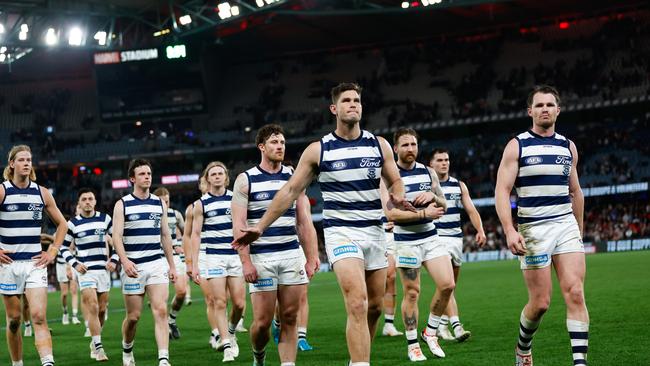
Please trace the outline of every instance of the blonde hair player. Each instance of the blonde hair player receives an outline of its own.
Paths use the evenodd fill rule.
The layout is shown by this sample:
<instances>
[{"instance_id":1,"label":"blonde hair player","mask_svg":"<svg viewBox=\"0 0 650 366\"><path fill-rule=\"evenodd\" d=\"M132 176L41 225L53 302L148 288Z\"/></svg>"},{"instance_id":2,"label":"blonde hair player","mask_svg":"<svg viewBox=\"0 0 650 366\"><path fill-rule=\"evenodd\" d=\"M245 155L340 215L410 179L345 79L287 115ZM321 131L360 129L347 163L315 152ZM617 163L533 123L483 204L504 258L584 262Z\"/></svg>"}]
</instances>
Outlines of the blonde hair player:
<instances>
[{"instance_id":1,"label":"blonde hair player","mask_svg":"<svg viewBox=\"0 0 650 366\"><path fill-rule=\"evenodd\" d=\"M47 265L53 262L62 244L67 229L65 219L57 207L54 198L48 189L37 184L32 158L31 149L25 145L16 145L9 151L6 168L3 173L4 181L0 187L0 271L0 294L2 294L7 319L6 336L12 366L23 366L22 336L20 331L21 315L21 298L23 293L28 301L36 347L42 366L54 366L54 361L51 336L47 323L46 311L47 307ZM40 235L44 211L57 227L53 242L45 253L41 249Z\"/></svg>"}]
</instances>

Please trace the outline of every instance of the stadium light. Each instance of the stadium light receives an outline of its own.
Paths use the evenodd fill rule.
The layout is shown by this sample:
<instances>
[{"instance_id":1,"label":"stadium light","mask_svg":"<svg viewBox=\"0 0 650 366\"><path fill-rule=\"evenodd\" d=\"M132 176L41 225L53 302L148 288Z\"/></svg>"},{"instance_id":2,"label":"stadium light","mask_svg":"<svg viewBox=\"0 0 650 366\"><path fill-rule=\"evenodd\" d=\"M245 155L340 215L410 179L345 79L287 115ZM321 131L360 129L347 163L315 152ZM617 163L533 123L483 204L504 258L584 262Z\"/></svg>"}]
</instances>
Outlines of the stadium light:
<instances>
[{"instance_id":1,"label":"stadium light","mask_svg":"<svg viewBox=\"0 0 650 366\"><path fill-rule=\"evenodd\" d=\"M231 6L228 2L224 2L217 5L218 12L218 15L222 20L230 18L230 17L239 15L240 11L238 6Z\"/></svg>"},{"instance_id":2,"label":"stadium light","mask_svg":"<svg viewBox=\"0 0 650 366\"><path fill-rule=\"evenodd\" d=\"M105 46L106 44L107 37L107 33L104 31L97 31L93 38L97 41L100 46Z\"/></svg>"},{"instance_id":3,"label":"stadium light","mask_svg":"<svg viewBox=\"0 0 650 366\"><path fill-rule=\"evenodd\" d=\"M29 30L29 28L27 24L21 24L20 29L19 36L19 40L24 41L27 39L27 34Z\"/></svg>"},{"instance_id":4,"label":"stadium light","mask_svg":"<svg viewBox=\"0 0 650 366\"><path fill-rule=\"evenodd\" d=\"M192 19L190 15L188 14L184 15L179 18L179 23L182 25L187 25L191 23L192 23Z\"/></svg>"},{"instance_id":5,"label":"stadium light","mask_svg":"<svg viewBox=\"0 0 650 366\"><path fill-rule=\"evenodd\" d=\"M1 48L0 46L0 54L4 54L7 50L7 47L6 46L2 46Z\"/></svg>"},{"instance_id":6,"label":"stadium light","mask_svg":"<svg viewBox=\"0 0 650 366\"><path fill-rule=\"evenodd\" d=\"M50 46L56 45L58 42L58 36L55 29L53 28L48 28L48 29L45 36L45 43Z\"/></svg>"},{"instance_id":7,"label":"stadium light","mask_svg":"<svg viewBox=\"0 0 650 366\"><path fill-rule=\"evenodd\" d=\"M1 22L0 25L0 34L6 33L5 32L5 28L3 24Z\"/></svg>"},{"instance_id":8,"label":"stadium light","mask_svg":"<svg viewBox=\"0 0 650 366\"><path fill-rule=\"evenodd\" d=\"M7 55L3 53L1 54L0 55L0 63L5 61L7 56Z\"/></svg>"},{"instance_id":9,"label":"stadium light","mask_svg":"<svg viewBox=\"0 0 650 366\"><path fill-rule=\"evenodd\" d=\"M259 8L261 8L265 6L266 5L271 5L271 4L280 2L282 0L256 0L256 3Z\"/></svg>"},{"instance_id":10,"label":"stadium light","mask_svg":"<svg viewBox=\"0 0 650 366\"><path fill-rule=\"evenodd\" d=\"M407 9L409 6L409 2L405 1L401 3L401 7L404 9Z\"/></svg>"},{"instance_id":11,"label":"stadium light","mask_svg":"<svg viewBox=\"0 0 650 366\"><path fill-rule=\"evenodd\" d=\"M70 29L69 34L68 42L70 46L81 46L83 38L83 34L82 30L78 27L74 27Z\"/></svg>"}]
</instances>

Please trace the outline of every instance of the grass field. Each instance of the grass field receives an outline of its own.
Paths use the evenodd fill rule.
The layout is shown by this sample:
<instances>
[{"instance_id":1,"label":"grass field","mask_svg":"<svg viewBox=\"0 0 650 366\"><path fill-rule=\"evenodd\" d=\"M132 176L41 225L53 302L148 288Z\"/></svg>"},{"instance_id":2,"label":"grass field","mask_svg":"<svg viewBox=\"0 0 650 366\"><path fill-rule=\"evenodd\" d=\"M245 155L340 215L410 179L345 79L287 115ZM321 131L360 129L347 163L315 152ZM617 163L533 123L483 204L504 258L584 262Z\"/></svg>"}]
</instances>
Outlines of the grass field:
<instances>
[{"instance_id":1,"label":"grass field","mask_svg":"<svg viewBox=\"0 0 650 366\"><path fill-rule=\"evenodd\" d=\"M587 261L586 296L591 318L589 357L590 365L650 365L650 356L647 351L650 339L645 333L649 323L645 315L650 313L650 251L589 255ZM461 320L473 335L467 342L461 344L445 342L440 343L448 356L444 359L434 359L423 342L422 347L429 359L426 363L450 365L513 365L513 350L516 341L519 313L526 300L526 292L517 261L497 262L469 263L463 267L457 296L461 309ZM298 354L298 363L304 365L347 365L348 356L345 341L345 318L342 298L333 273L323 273L318 275L310 287L311 318L308 338L316 350ZM193 288L194 304L183 309L178 318L183 338L170 343L171 362L175 366L196 366L221 364L222 355L210 349L207 343L209 332L202 296L198 288ZM556 281L550 309L535 337L534 346L535 365L540 366L572 365L570 347L565 325L565 308ZM87 365L96 363L88 358L88 338L83 338L83 325L61 325L58 292L49 295L48 316L53 333L55 356L58 365L68 366ZM123 303L119 290L114 289L111 293L109 318L103 332L103 343L110 359L107 365L121 365L121 345L120 326L123 316ZM390 338L378 336L372 346L372 365L409 365L406 355L406 343L403 337ZM134 350L138 365L158 365L150 312L145 312L140 322ZM424 282L420 310L420 328L425 324L428 313L428 304L434 289L431 280L427 278ZM232 365L252 365L248 333L239 333L241 355ZM38 358L31 339L25 339L25 365L39 365ZM279 365L276 349L272 343L268 347L267 365ZM0 350L0 364L10 364L8 352L3 341ZM247 326L251 319L250 306L245 317ZM402 329L401 317L397 315L395 323ZM0 309L0 319L4 319L4 311Z\"/></svg>"}]
</instances>

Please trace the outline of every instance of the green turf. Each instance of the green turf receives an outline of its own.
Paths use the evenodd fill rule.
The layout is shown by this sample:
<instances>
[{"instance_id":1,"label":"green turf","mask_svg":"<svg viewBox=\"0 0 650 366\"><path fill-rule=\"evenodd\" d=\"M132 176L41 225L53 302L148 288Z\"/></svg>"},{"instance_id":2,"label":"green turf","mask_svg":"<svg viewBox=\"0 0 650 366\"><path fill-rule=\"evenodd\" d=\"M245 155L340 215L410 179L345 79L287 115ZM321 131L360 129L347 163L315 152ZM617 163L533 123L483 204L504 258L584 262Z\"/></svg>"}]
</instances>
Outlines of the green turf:
<instances>
[{"instance_id":1,"label":"green turf","mask_svg":"<svg viewBox=\"0 0 650 366\"><path fill-rule=\"evenodd\" d=\"M650 357L647 352L649 342L645 332L649 323L645 315L650 313L650 251L591 255L587 257L586 297L591 317L589 360L591 365L650 365ZM463 266L457 296L461 309L461 320L474 335L464 344L441 342L448 358L434 360L424 343L423 348L429 363L449 365L513 365L513 351L517 335L519 313L526 300L526 292L517 261L473 263ZM310 286L311 317L308 338L316 350L298 354L298 363L305 365L346 365L348 357L345 341L345 319L342 298L332 273L321 273ZM199 288L193 288L194 304L183 309L177 318L183 337L170 343L171 362L175 366L195 366L221 364L222 355L211 350L207 344L209 329ZM535 365L541 366L572 365L570 346L565 326L565 309L562 298L555 282L551 306L534 341ZM54 348L57 365L72 366L94 364L88 357L88 338L83 338L83 326L61 326L57 292L49 295L50 306L48 316L53 333ZM109 318L103 333L103 342L110 358L108 365L121 365L121 346L120 325L124 314L122 300L118 290L113 290L111 294ZM373 344L372 365L407 365L406 344L404 337L390 338L378 336ZM158 365L150 312L145 311L140 323L134 349L138 365ZM426 323L428 302L433 292L432 281L427 278L423 283L420 319L421 325ZM248 335L239 333L241 356L231 365L248 365L252 363ZM38 359L31 339L25 339L25 365L38 365ZM267 365L279 365L277 351L272 342L268 347ZM9 364L8 352L3 343L0 349L0 364ZM247 326L251 319L250 306L245 317ZM402 329L401 318L398 314L395 323ZM1 320L5 313L0 308Z\"/></svg>"}]
</instances>

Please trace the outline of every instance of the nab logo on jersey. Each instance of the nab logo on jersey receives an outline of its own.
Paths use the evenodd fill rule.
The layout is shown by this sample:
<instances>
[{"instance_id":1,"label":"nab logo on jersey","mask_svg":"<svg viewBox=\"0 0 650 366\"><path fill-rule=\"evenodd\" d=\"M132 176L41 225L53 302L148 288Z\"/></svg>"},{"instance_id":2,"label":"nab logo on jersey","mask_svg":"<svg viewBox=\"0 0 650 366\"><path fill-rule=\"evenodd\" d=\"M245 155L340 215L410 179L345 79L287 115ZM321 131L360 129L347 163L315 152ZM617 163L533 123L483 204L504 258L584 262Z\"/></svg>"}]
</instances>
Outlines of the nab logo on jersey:
<instances>
[{"instance_id":1,"label":"nab logo on jersey","mask_svg":"<svg viewBox=\"0 0 650 366\"><path fill-rule=\"evenodd\" d=\"M17 211L19 208L19 206L14 204L10 205L9 204L6 208L6 210L10 212Z\"/></svg>"},{"instance_id":2,"label":"nab logo on jersey","mask_svg":"<svg viewBox=\"0 0 650 366\"><path fill-rule=\"evenodd\" d=\"M82 238L86 236L86 232L82 231L78 233L77 236L77 237Z\"/></svg>"},{"instance_id":3,"label":"nab logo on jersey","mask_svg":"<svg viewBox=\"0 0 650 366\"><path fill-rule=\"evenodd\" d=\"M129 215L128 218L129 221L136 221L140 219L140 215L136 214L131 214L133 215Z\"/></svg>"},{"instance_id":4,"label":"nab logo on jersey","mask_svg":"<svg viewBox=\"0 0 650 366\"><path fill-rule=\"evenodd\" d=\"M217 215L217 212L215 211L209 211L206 216L209 217L213 217Z\"/></svg>"}]
</instances>

